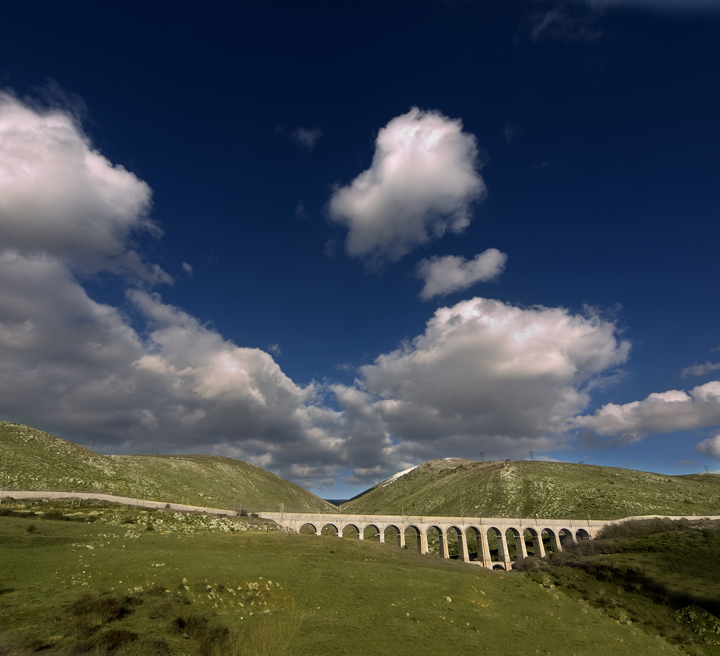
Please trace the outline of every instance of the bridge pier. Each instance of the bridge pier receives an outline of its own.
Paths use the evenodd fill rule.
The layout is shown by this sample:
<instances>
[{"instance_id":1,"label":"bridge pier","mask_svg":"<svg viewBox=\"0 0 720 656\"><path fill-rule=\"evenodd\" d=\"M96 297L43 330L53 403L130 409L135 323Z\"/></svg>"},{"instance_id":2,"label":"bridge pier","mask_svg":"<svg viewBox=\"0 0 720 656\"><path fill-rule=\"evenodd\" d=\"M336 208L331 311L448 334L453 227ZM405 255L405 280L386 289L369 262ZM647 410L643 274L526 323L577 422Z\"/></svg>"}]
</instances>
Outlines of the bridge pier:
<instances>
[{"instance_id":1,"label":"bridge pier","mask_svg":"<svg viewBox=\"0 0 720 656\"><path fill-rule=\"evenodd\" d=\"M505 532L501 531L498 542L498 556L499 560L505 564L507 570L511 561L507 542Z\"/></svg>"},{"instance_id":2,"label":"bridge pier","mask_svg":"<svg viewBox=\"0 0 720 656\"><path fill-rule=\"evenodd\" d=\"M519 538L516 538L516 551L518 547L518 540L519 542L519 549L518 558L527 558L528 556L525 541L524 533L522 525L519 530Z\"/></svg>"},{"instance_id":3,"label":"bridge pier","mask_svg":"<svg viewBox=\"0 0 720 656\"><path fill-rule=\"evenodd\" d=\"M541 558L546 556L545 555L544 545L542 540L541 533L537 532L533 535L534 555Z\"/></svg>"},{"instance_id":4,"label":"bridge pier","mask_svg":"<svg viewBox=\"0 0 720 656\"><path fill-rule=\"evenodd\" d=\"M449 547L447 537L447 532L445 532L439 527L437 527L439 544L440 557L447 559L449 559Z\"/></svg>"},{"instance_id":5,"label":"bridge pier","mask_svg":"<svg viewBox=\"0 0 720 656\"><path fill-rule=\"evenodd\" d=\"M467 538L464 532L460 531L458 535L458 554L459 558L464 562L470 562L470 560L467 542Z\"/></svg>"}]
</instances>

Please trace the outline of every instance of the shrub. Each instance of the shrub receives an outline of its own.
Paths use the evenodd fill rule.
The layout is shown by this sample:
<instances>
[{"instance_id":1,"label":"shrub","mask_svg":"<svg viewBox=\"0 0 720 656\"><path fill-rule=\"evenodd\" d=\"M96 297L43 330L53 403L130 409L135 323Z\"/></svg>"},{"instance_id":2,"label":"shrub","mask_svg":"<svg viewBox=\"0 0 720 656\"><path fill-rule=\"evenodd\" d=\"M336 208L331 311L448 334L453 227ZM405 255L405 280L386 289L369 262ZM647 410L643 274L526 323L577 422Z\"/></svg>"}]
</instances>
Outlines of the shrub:
<instances>
[{"instance_id":1,"label":"shrub","mask_svg":"<svg viewBox=\"0 0 720 656\"><path fill-rule=\"evenodd\" d=\"M99 596L90 592L84 592L71 605L69 610L73 616L78 617L93 615L99 616L103 622L118 620L131 613L132 611L130 607L133 601L130 597L119 598L115 595L107 595Z\"/></svg>"},{"instance_id":2,"label":"shrub","mask_svg":"<svg viewBox=\"0 0 720 656\"><path fill-rule=\"evenodd\" d=\"M38 530L36 526L34 524L30 524L26 529L27 532L29 533L33 533L37 531Z\"/></svg>"},{"instance_id":3,"label":"shrub","mask_svg":"<svg viewBox=\"0 0 720 656\"><path fill-rule=\"evenodd\" d=\"M128 642L132 642L138 638L138 634L132 631L125 629L112 629L98 636L96 642L100 647L112 652Z\"/></svg>"}]
</instances>

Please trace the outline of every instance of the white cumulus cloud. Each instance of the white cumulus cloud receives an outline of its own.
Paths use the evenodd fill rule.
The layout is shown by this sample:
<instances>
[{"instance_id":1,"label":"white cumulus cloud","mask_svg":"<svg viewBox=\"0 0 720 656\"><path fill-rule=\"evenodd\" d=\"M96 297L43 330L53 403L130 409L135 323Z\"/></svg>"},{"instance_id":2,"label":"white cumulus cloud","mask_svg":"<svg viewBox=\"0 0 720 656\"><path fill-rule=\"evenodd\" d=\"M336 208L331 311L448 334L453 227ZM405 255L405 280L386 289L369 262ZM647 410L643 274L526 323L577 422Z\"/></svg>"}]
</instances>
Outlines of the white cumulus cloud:
<instances>
[{"instance_id":1,"label":"white cumulus cloud","mask_svg":"<svg viewBox=\"0 0 720 656\"><path fill-rule=\"evenodd\" d=\"M348 185L335 189L329 204L329 213L332 220L349 228L345 249L350 256L365 258L372 267L397 260L418 246L440 237L447 231L459 233L470 224L470 203L485 194L485 185L478 171L478 150L474 136L463 132L461 121L451 119L436 111L422 111L414 107L406 114L394 118L378 133L372 165Z\"/></svg>"},{"instance_id":2,"label":"white cumulus cloud","mask_svg":"<svg viewBox=\"0 0 720 656\"><path fill-rule=\"evenodd\" d=\"M702 441L696 445L695 451L699 453L715 459L720 459L720 434Z\"/></svg>"},{"instance_id":3,"label":"white cumulus cloud","mask_svg":"<svg viewBox=\"0 0 720 656\"><path fill-rule=\"evenodd\" d=\"M75 439L95 437L105 450L222 452L253 461L263 460L274 470L287 472L293 463L302 463L310 472L344 462L343 443L333 437L340 429L339 414L324 407L315 385L299 386L286 376L268 352L237 346L180 309L163 303L158 295L135 289L127 291L128 306L122 310L92 300L59 260L48 257L5 252L0 255L0 408L4 417L24 421ZM129 313L146 329L141 333L130 325Z\"/></svg>"},{"instance_id":4,"label":"white cumulus cloud","mask_svg":"<svg viewBox=\"0 0 720 656\"><path fill-rule=\"evenodd\" d=\"M377 357L374 363L360 368L356 388L336 387L337 401L357 430L363 429L376 440L375 455L396 459L441 457L450 454L474 458L483 450L487 456L510 457L559 445L567 421L583 410L590 401L586 386L599 375L626 362L630 344L617 338L615 324L590 313L578 315L561 308L520 308L494 300L476 298L437 310L423 334L394 351ZM366 457L365 467L372 467L372 458Z\"/></svg>"},{"instance_id":5,"label":"white cumulus cloud","mask_svg":"<svg viewBox=\"0 0 720 656\"><path fill-rule=\"evenodd\" d=\"M321 391L314 384L298 385L288 378L267 351L238 346L179 308L164 303L158 294L125 286L128 276L151 283L170 279L158 266L147 263L131 244L133 230L159 232L148 217L151 193L148 185L98 153L70 114L59 110L40 111L5 93L0 96L0 387L0 413L3 418L28 423L75 440L94 439L105 451L193 451L222 453L250 460L303 480L327 482L334 471L346 461L340 413L323 406ZM115 273L127 300L120 308L91 299L76 274L103 270ZM183 262L183 271L190 276L193 267Z\"/></svg>"},{"instance_id":6,"label":"white cumulus cloud","mask_svg":"<svg viewBox=\"0 0 720 656\"><path fill-rule=\"evenodd\" d=\"M468 261L461 257L452 255L425 259L420 262L417 269L417 274L425 283L420 295L423 299L427 299L465 289L480 281L489 281L496 278L502 273L508 256L497 249L491 248L477 255L473 259Z\"/></svg>"},{"instance_id":7,"label":"white cumulus cloud","mask_svg":"<svg viewBox=\"0 0 720 656\"><path fill-rule=\"evenodd\" d=\"M93 272L104 270L132 275L153 283L171 281L170 277L156 265L148 265L132 247L130 239L134 231L146 231L159 236L161 231L148 217L151 199L150 187L121 166L112 164L94 149L71 114L58 110L40 111L30 108L8 93L0 92L0 243L4 249L13 249L22 253L42 252L60 258L73 268Z\"/></svg>"},{"instance_id":8,"label":"white cumulus cloud","mask_svg":"<svg viewBox=\"0 0 720 656\"><path fill-rule=\"evenodd\" d=\"M610 403L597 410L594 414L575 418L571 423L572 427L588 429L600 435L619 436L628 442L636 441L649 434L656 433L668 433L681 430L692 430L720 424L720 382L714 381L693 388L688 392L677 390L650 394L646 399L621 405Z\"/></svg>"}]
</instances>

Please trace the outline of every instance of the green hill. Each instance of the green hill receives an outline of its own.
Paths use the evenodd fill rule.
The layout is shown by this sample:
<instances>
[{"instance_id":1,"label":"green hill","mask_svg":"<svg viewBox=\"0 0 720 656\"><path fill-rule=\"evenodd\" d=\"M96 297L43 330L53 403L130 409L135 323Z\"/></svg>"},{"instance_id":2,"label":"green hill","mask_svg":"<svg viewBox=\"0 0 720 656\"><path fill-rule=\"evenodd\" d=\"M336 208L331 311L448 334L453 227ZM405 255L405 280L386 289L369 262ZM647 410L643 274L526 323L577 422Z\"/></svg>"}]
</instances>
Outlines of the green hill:
<instances>
[{"instance_id":1,"label":"green hill","mask_svg":"<svg viewBox=\"0 0 720 656\"><path fill-rule=\"evenodd\" d=\"M8 490L94 491L128 497L220 508L256 510L277 510L282 503L287 511L302 512L335 512L335 507L311 493L255 465L225 457L204 455L150 456L135 455L109 456L100 455L78 445L27 426L8 422L0 422L0 475L3 487Z\"/></svg>"},{"instance_id":2,"label":"green hill","mask_svg":"<svg viewBox=\"0 0 720 656\"><path fill-rule=\"evenodd\" d=\"M450 458L427 462L403 474L392 477L342 505L343 512L367 513L502 517L584 518L605 519L654 514L675 516L686 515L720 514L720 476L711 474L672 476L608 467L563 463L531 461L506 461L480 462L462 459Z\"/></svg>"}]
</instances>

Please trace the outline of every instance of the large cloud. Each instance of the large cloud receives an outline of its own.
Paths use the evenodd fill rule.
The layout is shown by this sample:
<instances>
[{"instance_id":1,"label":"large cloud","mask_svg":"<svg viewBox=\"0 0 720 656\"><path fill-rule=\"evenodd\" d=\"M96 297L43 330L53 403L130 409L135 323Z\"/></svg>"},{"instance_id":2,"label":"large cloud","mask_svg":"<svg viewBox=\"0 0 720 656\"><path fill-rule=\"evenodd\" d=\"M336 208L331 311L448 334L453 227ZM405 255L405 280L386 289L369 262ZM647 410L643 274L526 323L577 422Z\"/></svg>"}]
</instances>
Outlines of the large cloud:
<instances>
[{"instance_id":1,"label":"large cloud","mask_svg":"<svg viewBox=\"0 0 720 656\"><path fill-rule=\"evenodd\" d=\"M215 451L249 459L306 482L324 480L346 461L338 412L326 408L315 385L298 386L283 373L270 354L258 349L238 347L182 310L163 303L157 294L133 287L126 290L126 302L120 309L91 299L75 275L106 270L145 284L169 280L159 267L145 262L129 242L134 230L157 231L148 217L150 190L147 184L96 152L71 115L59 110L41 112L4 93L0 98L0 380L0 411L5 418L24 421L77 440L97 439L97 447L112 451Z\"/></svg>"},{"instance_id":2,"label":"large cloud","mask_svg":"<svg viewBox=\"0 0 720 656\"><path fill-rule=\"evenodd\" d=\"M584 316L572 314L565 309L538 307L524 309L493 300L476 298L437 310L423 334L393 352L379 356L372 365L361 367L357 391L336 390L341 407L359 417L364 412L365 422L374 425L377 432L393 440L396 457L434 457L451 454L475 457L483 450L488 456L509 457L557 445L567 421L585 408L589 400L587 385L602 373L625 362L630 344L617 339L615 325L589 312Z\"/></svg>"},{"instance_id":3,"label":"large cloud","mask_svg":"<svg viewBox=\"0 0 720 656\"><path fill-rule=\"evenodd\" d=\"M0 92L0 242L4 249L11 248L23 253L42 252L60 258L73 267L95 272L104 269L128 274L153 282L168 282L170 277L156 265L148 266L128 242L133 231L143 230L158 235L160 230L148 217L151 195L149 186L121 166L114 166L93 148L72 115L59 110L41 111L30 108L8 93Z\"/></svg>"},{"instance_id":4,"label":"large cloud","mask_svg":"<svg viewBox=\"0 0 720 656\"><path fill-rule=\"evenodd\" d=\"M163 304L158 295L138 290L128 290L128 308L149 330L140 335L118 309L92 300L60 261L46 256L28 256L7 252L0 254L0 352L3 365L0 371L0 393L2 413L74 437L97 440L106 450L195 450L230 453L288 473L293 463L303 464L310 481L330 463L334 466L344 463L343 441L333 438L339 427L339 414L323 407L314 385L300 387L287 377L269 354L259 349L238 347L178 308Z\"/></svg>"},{"instance_id":5,"label":"large cloud","mask_svg":"<svg viewBox=\"0 0 720 656\"><path fill-rule=\"evenodd\" d=\"M470 224L470 203L485 193L484 182L476 170L478 152L475 137L462 131L460 120L452 120L435 111L421 111L414 107L406 114L394 118L378 133L372 166L362 173L348 186L336 189L329 203L330 218L350 229L345 247L350 256L363 257L373 266L397 260L418 246L440 237L447 231L459 233Z\"/></svg>"},{"instance_id":6,"label":"large cloud","mask_svg":"<svg viewBox=\"0 0 720 656\"><path fill-rule=\"evenodd\" d=\"M588 429L600 435L611 436L620 436L624 442L634 442L649 434L656 433L668 433L681 430L692 430L714 425L720 424L720 382L714 381L693 388L688 392L676 390L650 394L646 399L621 405L610 403L597 410L594 414L575 418L571 423L571 427Z\"/></svg>"},{"instance_id":7,"label":"large cloud","mask_svg":"<svg viewBox=\"0 0 720 656\"><path fill-rule=\"evenodd\" d=\"M443 295L469 288L477 282L493 280L501 274L507 260L507 255L496 249L492 248L477 255L474 259L469 261L459 256L452 256L434 257L422 260L419 264L417 270L418 277L426 281L420 295L424 299L429 299L439 295Z\"/></svg>"}]
</instances>

